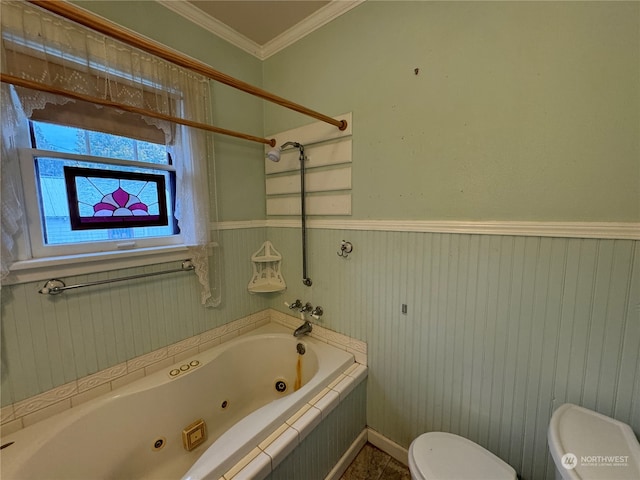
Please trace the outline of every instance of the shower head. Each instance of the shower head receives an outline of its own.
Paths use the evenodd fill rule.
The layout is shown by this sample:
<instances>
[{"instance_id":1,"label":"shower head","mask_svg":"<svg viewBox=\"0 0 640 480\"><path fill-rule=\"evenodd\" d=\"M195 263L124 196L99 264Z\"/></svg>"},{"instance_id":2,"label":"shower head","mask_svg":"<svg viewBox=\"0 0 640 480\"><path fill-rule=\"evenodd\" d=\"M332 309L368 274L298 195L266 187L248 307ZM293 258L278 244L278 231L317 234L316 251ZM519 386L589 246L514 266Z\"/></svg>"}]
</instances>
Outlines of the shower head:
<instances>
[{"instance_id":1,"label":"shower head","mask_svg":"<svg viewBox=\"0 0 640 480\"><path fill-rule=\"evenodd\" d=\"M266 154L266 158L274 162L279 162L280 160L282 150L290 146L300 149L302 153L304 150L304 148L301 144L297 142L292 142L290 141L285 143L281 146L275 148L271 150Z\"/></svg>"},{"instance_id":2,"label":"shower head","mask_svg":"<svg viewBox=\"0 0 640 480\"><path fill-rule=\"evenodd\" d=\"M267 153L266 158L274 162L278 162L280 161L281 147L277 147L277 148L271 150Z\"/></svg>"}]
</instances>

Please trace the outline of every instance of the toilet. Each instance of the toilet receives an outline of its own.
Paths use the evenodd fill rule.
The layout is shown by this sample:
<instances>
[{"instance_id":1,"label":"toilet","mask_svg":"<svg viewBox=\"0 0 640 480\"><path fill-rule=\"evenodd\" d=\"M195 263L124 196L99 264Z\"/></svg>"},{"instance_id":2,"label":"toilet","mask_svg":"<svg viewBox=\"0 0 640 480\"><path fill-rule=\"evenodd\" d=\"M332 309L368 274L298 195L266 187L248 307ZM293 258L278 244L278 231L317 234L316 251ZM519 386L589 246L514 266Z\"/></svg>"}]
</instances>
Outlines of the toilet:
<instances>
[{"instance_id":1,"label":"toilet","mask_svg":"<svg viewBox=\"0 0 640 480\"><path fill-rule=\"evenodd\" d=\"M548 432L548 445L556 467L556 480L562 480L640 480L640 445L634 433L629 425L588 409L572 404L564 404L555 411L550 421Z\"/></svg>"},{"instance_id":2,"label":"toilet","mask_svg":"<svg viewBox=\"0 0 640 480\"><path fill-rule=\"evenodd\" d=\"M412 480L516 480L516 472L512 467L490 452L479 445L465 438L454 434L442 432L429 432L419 436L411 443L408 454L409 466Z\"/></svg>"}]
</instances>

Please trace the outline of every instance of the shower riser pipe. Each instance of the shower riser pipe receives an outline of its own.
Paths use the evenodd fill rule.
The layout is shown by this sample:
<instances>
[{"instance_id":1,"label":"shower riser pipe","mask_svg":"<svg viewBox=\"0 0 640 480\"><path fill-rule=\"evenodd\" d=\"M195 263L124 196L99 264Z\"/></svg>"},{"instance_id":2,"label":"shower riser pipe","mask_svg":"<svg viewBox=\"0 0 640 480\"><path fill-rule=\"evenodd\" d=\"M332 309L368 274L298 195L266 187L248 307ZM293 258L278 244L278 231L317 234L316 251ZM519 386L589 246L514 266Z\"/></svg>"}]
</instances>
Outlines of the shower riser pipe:
<instances>
[{"instance_id":1,"label":"shower riser pipe","mask_svg":"<svg viewBox=\"0 0 640 480\"><path fill-rule=\"evenodd\" d=\"M307 244L306 221L306 203L305 196L306 198L305 180L305 160L304 147L300 144L300 166L301 188L301 220L302 240L303 284L310 287L313 283L307 274Z\"/></svg>"}]
</instances>

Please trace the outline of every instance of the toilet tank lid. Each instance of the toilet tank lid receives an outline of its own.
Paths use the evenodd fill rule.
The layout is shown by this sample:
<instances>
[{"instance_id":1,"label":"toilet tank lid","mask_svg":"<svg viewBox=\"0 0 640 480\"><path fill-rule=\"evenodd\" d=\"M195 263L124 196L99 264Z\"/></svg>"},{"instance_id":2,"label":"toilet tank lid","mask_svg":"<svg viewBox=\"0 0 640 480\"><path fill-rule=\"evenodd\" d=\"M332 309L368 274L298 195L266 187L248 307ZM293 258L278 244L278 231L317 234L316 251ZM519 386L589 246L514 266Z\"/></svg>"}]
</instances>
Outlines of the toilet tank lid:
<instances>
[{"instance_id":1,"label":"toilet tank lid","mask_svg":"<svg viewBox=\"0 0 640 480\"><path fill-rule=\"evenodd\" d=\"M640 479L640 445L629 425L591 410L572 404L564 404L557 409L552 416L548 431L548 440L549 448L557 468L566 479L598 479L602 478L623 479Z\"/></svg>"},{"instance_id":2,"label":"toilet tank lid","mask_svg":"<svg viewBox=\"0 0 640 480\"><path fill-rule=\"evenodd\" d=\"M425 480L474 480L481 479L504 480L516 480L516 471L496 456L479 445L467 439L454 434L443 432L430 432L421 435L413 441L409 449L410 465L417 469L416 476Z\"/></svg>"}]
</instances>

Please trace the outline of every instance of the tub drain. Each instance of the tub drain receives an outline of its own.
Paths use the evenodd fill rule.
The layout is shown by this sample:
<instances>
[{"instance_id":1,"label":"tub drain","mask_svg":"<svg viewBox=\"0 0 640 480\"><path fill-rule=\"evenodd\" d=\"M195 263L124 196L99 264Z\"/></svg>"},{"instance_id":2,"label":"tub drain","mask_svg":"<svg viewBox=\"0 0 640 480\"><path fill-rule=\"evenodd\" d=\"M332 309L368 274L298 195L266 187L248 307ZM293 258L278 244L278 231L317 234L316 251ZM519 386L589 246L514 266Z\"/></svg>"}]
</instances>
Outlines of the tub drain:
<instances>
[{"instance_id":1,"label":"tub drain","mask_svg":"<svg viewBox=\"0 0 640 480\"><path fill-rule=\"evenodd\" d=\"M287 385L285 381L283 380L277 380L275 384L275 388L277 392L282 393L286 391L287 387Z\"/></svg>"}]
</instances>

